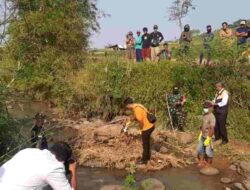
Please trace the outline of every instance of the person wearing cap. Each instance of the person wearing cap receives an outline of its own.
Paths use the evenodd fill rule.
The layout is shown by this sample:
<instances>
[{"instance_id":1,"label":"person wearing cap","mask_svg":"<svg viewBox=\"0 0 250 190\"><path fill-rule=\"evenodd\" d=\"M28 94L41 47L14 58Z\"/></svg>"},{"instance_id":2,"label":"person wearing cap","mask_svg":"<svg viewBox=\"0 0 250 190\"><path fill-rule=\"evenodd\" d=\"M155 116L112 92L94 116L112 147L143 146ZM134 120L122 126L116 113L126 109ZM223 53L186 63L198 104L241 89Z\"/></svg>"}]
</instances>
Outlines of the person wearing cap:
<instances>
[{"instance_id":1,"label":"person wearing cap","mask_svg":"<svg viewBox=\"0 0 250 190\"><path fill-rule=\"evenodd\" d=\"M42 150L44 149L48 149L47 139L45 133L43 125L44 125L45 119L46 116L42 113L37 113L34 118L34 125L31 130L31 147L34 148L38 148Z\"/></svg>"},{"instance_id":2,"label":"person wearing cap","mask_svg":"<svg viewBox=\"0 0 250 190\"><path fill-rule=\"evenodd\" d=\"M151 123L148 118L148 111L143 105L134 103L133 99L131 98L127 98L124 102L126 108L133 111L133 115L131 117L130 121L133 120L135 120L139 122L139 125L141 130L143 150L142 157L138 164L147 164L151 157L150 146L150 139L155 127L154 123Z\"/></svg>"},{"instance_id":3,"label":"person wearing cap","mask_svg":"<svg viewBox=\"0 0 250 190\"><path fill-rule=\"evenodd\" d=\"M126 39L127 53L127 57L129 61L133 60L134 62L135 56L135 40L133 36L133 32L131 31L126 35Z\"/></svg>"},{"instance_id":4,"label":"person wearing cap","mask_svg":"<svg viewBox=\"0 0 250 190\"><path fill-rule=\"evenodd\" d=\"M76 174L77 166L76 162L72 158L72 149L67 143L63 142L57 142L48 150L41 150L33 148L28 148L20 151L15 155L8 161L0 167L0 190L34 190L47 189L48 184L52 189L57 190L77 190L77 179ZM66 176L66 171L69 170L71 174L71 178L69 182Z\"/></svg>"},{"instance_id":5,"label":"person wearing cap","mask_svg":"<svg viewBox=\"0 0 250 190\"><path fill-rule=\"evenodd\" d=\"M222 82L217 82L215 86L217 91L214 99L211 103L213 104L214 108L214 113L216 120L215 135L215 139L216 141L222 139L222 145L226 144L229 142L227 132L226 125L228 112L229 106L229 94L227 90L225 90L224 85L223 86Z\"/></svg>"},{"instance_id":6,"label":"person wearing cap","mask_svg":"<svg viewBox=\"0 0 250 190\"><path fill-rule=\"evenodd\" d=\"M190 31L190 27L188 24L184 26L184 30L181 34L179 42L181 46L181 54L186 55L188 54L190 48L190 44L192 40L192 35Z\"/></svg>"},{"instance_id":7,"label":"person wearing cap","mask_svg":"<svg viewBox=\"0 0 250 190\"><path fill-rule=\"evenodd\" d=\"M164 38L161 32L158 31L158 26L156 25L155 24L153 28L154 30L151 34L151 38L150 36L151 42L151 59L153 62L157 62L159 59L160 58L156 55L158 55L160 51L160 44L164 39Z\"/></svg>"},{"instance_id":8,"label":"person wearing cap","mask_svg":"<svg viewBox=\"0 0 250 190\"><path fill-rule=\"evenodd\" d=\"M142 42L142 56L144 61L150 61L151 55L151 50L150 45L151 47L151 41L150 37L151 37L149 33L148 32L148 28L144 27L143 29Z\"/></svg>"},{"instance_id":9,"label":"person wearing cap","mask_svg":"<svg viewBox=\"0 0 250 190\"><path fill-rule=\"evenodd\" d=\"M136 56L136 60L137 62L141 62L143 61L142 54L142 38L141 33L138 29L137 34L137 36L135 38L135 46Z\"/></svg>"},{"instance_id":10,"label":"person wearing cap","mask_svg":"<svg viewBox=\"0 0 250 190\"><path fill-rule=\"evenodd\" d=\"M245 51L247 50L247 40L249 36L249 30L250 30L248 26L247 28L246 20L242 20L240 23L240 28L239 26L236 30L236 35L238 39L237 45L238 43L238 48L239 54L240 54Z\"/></svg>"},{"instance_id":11,"label":"person wearing cap","mask_svg":"<svg viewBox=\"0 0 250 190\"><path fill-rule=\"evenodd\" d=\"M171 60L171 51L169 47L168 42L164 42L163 46L163 50L162 48L160 52L157 56L158 56L160 60Z\"/></svg>"},{"instance_id":12,"label":"person wearing cap","mask_svg":"<svg viewBox=\"0 0 250 190\"><path fill-rule=\"evenodd\" d=\"M212 112L213 108L213 104L209 102L205 102L203 108L203 123L200 129L200 133L198 137L198 143L199 141L198 150L198 159L199 161L198 166L203 167L207 165L208 164L212 164L213 156L213 148L212 139L214 135L216 120L214 115Z\"/></svg>"},{"instance_id":13,"label":"person wearing cap","mask_svg":"<svg viewBox=\"0 0 250 190\"><path fill-rule=\"evenodd\" d=\"M209 25L205 28L207 28L207 32L202 35L203 45L203 49L200 54L200 58L199 63L202 64L204 58L204 54L208 55L207 56L207 60L206 65L209 65L210 63L211 58L212 54L212 48L211 44L214 38L214 33L212 31L212 27L213 26Z\"/></svg>"},{"instance_id":14,"label":"person wearing cap","mask_svg":"<svg viewBox=\"0 0 250 190\"><path fill-rule=\"evenodd\" d=\"M181 131L184 131L185 119L185 115L184 106L186 101L186 97L180 93L179 87L178 86L174 86L173 89L173 93L166 96L166 100L168 104L167 104L169 107L170 116L172 121L173 127L175 129L177 129Z\"/></svg>"}]
</instances>

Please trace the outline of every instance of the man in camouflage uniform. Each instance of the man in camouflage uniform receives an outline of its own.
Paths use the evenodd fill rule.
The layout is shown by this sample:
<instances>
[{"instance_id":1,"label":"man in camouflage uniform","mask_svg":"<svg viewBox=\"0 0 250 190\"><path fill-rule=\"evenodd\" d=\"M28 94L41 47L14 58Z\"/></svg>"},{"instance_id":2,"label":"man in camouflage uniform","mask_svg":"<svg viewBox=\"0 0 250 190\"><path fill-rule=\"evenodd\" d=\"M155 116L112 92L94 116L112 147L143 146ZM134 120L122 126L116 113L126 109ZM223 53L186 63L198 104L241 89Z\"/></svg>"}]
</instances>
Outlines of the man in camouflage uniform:
<instances>
[{"instance_id":1,"label":"man in camouflage uniform","mask_svg":"<svg viewBox=\"0 0 250 190\"><path fill-rule=\"evenodd\" d=\"M178 87L176 86L174 86L173 89L173 94L168 94L166 98L167 104L169 106L168 110L172 121L173 128L176 129L181 130L179 131L184 131L185 119L185 113L183 107L186 101L186 97L182 95L181 94Z\"/></svg>"}]
</instances>

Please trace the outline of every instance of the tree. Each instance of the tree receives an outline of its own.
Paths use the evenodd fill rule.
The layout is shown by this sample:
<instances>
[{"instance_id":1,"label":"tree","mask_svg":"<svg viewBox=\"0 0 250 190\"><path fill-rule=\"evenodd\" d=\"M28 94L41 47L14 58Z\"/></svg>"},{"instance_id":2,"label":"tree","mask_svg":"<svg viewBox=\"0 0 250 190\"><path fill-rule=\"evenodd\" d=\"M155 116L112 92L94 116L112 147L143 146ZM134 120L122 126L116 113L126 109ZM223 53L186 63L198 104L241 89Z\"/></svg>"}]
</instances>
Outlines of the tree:
<instances>
[{"instance_id":1,"label":"tree","mask_svg":"<svg viewBox=\"0 0 250 190\"><path fill-rule=\"evenodd\" d=\"M172 21L176 21L181 31L183 30L183 26L182 19L188 15L190 9L195 9L195 7L192 2L192 0L175 0L172 5L173 6L169 7L169 20Z\"/></svg>"}]
</instances>

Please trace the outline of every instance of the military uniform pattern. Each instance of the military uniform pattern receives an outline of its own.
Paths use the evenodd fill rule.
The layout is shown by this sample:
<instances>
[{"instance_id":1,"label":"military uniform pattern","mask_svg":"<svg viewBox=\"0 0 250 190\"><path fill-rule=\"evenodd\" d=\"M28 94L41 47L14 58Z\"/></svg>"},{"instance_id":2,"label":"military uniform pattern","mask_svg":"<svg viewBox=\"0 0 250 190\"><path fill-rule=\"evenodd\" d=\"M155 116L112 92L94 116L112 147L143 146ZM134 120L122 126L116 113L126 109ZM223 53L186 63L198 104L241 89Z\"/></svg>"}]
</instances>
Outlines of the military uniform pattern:
<instances>
[{"instance_id":1,"label":"military uniform pattern","mask_svg":"<svg viewBox=\"0 0 250 190\"><path fill-rule=\"evenodd\" d=\"M183 130L185 123L185 113L182 105L176 105L177 102L181 102L182 96L181 94L172 94L168 96L167 100L169 105L169 109L173 125L174 128L179 130Z\"/></svg>"}]
</instances>

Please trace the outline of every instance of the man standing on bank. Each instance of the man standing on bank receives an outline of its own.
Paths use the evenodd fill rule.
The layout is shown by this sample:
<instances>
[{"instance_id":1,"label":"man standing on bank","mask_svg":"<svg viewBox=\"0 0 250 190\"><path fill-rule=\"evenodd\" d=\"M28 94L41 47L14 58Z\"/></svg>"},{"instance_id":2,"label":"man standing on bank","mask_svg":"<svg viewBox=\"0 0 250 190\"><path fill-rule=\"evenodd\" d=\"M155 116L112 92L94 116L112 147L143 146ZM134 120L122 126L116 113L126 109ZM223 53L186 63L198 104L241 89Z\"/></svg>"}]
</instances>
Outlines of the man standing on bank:
<instances>
[{"instance_id":1,"label":"man standing on bank","mask_svg":"<svg viewBox=\"0 0 250 190\"><path fill-rule=\"evenodd\" d=\"M226 125L227 117L228 113L229 101L229 94L227 90L226 91L222 83L223 82L218 82L217 84L216 82L216 90L217 92L215 98L212 102L214 106L214 114L216 119L215 136L215 140L223 139L222 140L222 145L226 144L229 142L228 139Z\"/></svg>"},{"instance_id":2,"label":"man standing on bank","mask_svg":"<svg viewBox=\"0 0 250 190\"><path fill-rule=\"evenodd\" d=\"M128 98L124 101L125 107L133 111L133 115L131 116L130 121L133 120L137 120L139 123L141 131L143 148L143 152L141 161L137 164L147 164L147 163L150 159L151 154L150 151L150 139L151 135L155 128L154 124L156 120L155 118L155 121L148 121L150 120L149 115L153 115L148 112L148 111L143 105L134 103L133 99L132 98Z\"/></svg>"}]
</instances>

